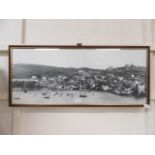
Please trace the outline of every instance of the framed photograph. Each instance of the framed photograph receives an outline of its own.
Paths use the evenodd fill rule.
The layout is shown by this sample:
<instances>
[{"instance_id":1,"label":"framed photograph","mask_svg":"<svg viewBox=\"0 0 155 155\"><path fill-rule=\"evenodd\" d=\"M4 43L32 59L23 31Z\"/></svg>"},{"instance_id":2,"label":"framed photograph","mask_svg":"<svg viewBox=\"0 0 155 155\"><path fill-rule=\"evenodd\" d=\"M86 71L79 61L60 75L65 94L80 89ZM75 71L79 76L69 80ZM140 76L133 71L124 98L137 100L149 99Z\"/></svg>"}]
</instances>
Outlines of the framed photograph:
<instances>
[{"instance_id":1,"label":"framed photograph","mask_svg":"<svg viewBox=\"0 0 155 155\"><path fill-rule=\"evenodd\" d=\"M24 106L55 107L65 106L84 107L104 107L108 106L129 107L141 107L149 103L150 95L150 46L84 46L80 45L74 46L58 46L24 45L9 45L9 106Z\"/></svg>"}]
</instances>

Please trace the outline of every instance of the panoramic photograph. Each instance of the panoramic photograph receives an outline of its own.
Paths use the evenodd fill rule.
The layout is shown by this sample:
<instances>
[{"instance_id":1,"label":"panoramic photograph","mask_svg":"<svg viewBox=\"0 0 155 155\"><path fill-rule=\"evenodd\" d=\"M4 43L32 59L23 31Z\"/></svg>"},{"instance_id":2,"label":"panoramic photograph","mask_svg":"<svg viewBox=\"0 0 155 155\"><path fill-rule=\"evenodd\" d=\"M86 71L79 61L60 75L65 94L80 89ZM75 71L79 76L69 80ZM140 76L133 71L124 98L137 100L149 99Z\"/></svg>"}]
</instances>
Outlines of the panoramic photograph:
<instances>
[{"instance_id":1,"label":"panoramic photograph","mask_svg":"<svg viewBox=\"0 0 155 155\"><path fill-rule=\"evenodd\" d=\"M45 105L123 105L146 104L146 93L147 87L146 82L147 80L146 51L144 50L118 49L41 49L12 49L12 104Z\"/></svg>"}]
</instances>

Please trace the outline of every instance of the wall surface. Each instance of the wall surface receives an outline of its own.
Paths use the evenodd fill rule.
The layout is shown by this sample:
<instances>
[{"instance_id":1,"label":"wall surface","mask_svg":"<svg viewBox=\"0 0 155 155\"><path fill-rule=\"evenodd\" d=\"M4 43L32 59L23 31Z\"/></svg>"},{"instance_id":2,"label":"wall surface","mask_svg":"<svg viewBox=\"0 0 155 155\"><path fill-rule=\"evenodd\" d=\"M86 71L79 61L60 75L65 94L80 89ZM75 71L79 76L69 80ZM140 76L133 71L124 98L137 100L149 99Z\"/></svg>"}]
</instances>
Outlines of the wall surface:
<instances>
[{"instance_id":1,"label":"wall surface","mask_svg":"<svg viewBox=\"0 0 155 155\"><path fill-rule=\"evenodd\" d=\"M6 50L8 50L8 45L11 44L20 44L21 42L21 40L22 20L8 20L2 19L4 20L0 20L0 134L12 134L13 132L13 109L8 107L8 67L8 54Z\"/></svg>"},{"instance_id":2,"label":"wall surface","mask_svg":"<svg viewBox=\"0 0 155 155\"><path fill-rule=\"evenodd\" d=\"M0 50L6 50L8 49L8 45L11 44L20 44L21 42L21 37L22 25L22 21L20 20L13 20L1 19L0 22Z\"/></svg>"},{"instance_id":3,"label":"wall surface","mask_svg":"<svg viewBox=\"0 0 155 155\"><path fill-rule=\"evenodd\" d=\"M6 88L7 84L7 66L6 60L7 55L0 53L0 60L4 61L3 66L0 70L3 72L3 76L1 76L0 81L3 85L0 86L0 96L4 99L0 101L0 134L77 134L155 134L155 104L153 98L155 99L155 80L153 80L155 76L154 67L155 54L151 53L151 105L148 109L144 108L70 108L9 108L7 105L7 92ZM2 41L0 41L0 50L5 50L8 44L12 43L17 44L21 43L30 44L37 44L74 45L77 43L82 43L85 45L150 45L154 49L155 40L152 35L155 34L155 21L151 20L27 20L23 22L20 20L9 21L11 20L2 20L0 23L0 34L6 35L4 40L1 36ZM16 30L12 32L12 27ZM14 37L9 35L14 33ZM4 30L1 30L1 26ZM5 27L3 26L9 24Z\"/></svg>"}]
</instances>

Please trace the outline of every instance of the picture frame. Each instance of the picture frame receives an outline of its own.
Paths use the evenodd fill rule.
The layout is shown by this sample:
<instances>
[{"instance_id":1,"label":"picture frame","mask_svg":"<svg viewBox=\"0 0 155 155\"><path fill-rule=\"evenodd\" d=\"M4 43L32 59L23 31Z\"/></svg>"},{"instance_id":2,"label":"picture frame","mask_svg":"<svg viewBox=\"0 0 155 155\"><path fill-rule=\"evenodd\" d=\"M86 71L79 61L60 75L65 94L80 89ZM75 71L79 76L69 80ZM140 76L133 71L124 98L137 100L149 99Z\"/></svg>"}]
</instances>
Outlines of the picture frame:
<instances>
[{"instance_id":1,"label":"picture frame","mask_svg":"<svg viewBox=\"0 0 155 155\"><path fill-rule=\"evenodd\" d=\"M146 104L150 104L150 46L84 46L81 44L76 45L23 45L9 45L9 106L16 107L142 107Z\"/></svg>"}]
</instances>

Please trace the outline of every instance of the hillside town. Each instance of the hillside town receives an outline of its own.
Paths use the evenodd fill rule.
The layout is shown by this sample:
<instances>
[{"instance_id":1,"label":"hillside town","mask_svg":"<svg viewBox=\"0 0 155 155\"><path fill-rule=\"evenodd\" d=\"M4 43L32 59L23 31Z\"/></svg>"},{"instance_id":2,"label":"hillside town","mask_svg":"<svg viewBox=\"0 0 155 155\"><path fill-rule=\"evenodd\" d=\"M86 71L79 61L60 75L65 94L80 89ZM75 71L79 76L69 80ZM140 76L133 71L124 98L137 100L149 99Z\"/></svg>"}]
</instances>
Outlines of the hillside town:
<instances>
[{"instance_id":1,"label":"hillside town","mask_svg":"<svg viewBox=\"0 0 155 155\"><path fill-rule=\"evenodd\" d=\"M13 89L15 90L19 90L19 89L26 93L28 91L30 91L41 90L45 88L51 91L88 91L86 92L92 91L107 92L118 95L123 96L125 96L144 97L146 96L146 76L144 71L139 71L139 68L133 65L126 65L123 67L118 67L116 68L110 67L105 70L95 71L91 69L79 69L75 72L69 75L57 74L59 75L52 75L48 74L40 76L36 75L31 75L31 77L30 78L22 79L24 78L18 79L13 78Z\"/></svg>"}]
</instances>

